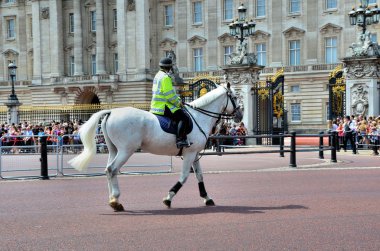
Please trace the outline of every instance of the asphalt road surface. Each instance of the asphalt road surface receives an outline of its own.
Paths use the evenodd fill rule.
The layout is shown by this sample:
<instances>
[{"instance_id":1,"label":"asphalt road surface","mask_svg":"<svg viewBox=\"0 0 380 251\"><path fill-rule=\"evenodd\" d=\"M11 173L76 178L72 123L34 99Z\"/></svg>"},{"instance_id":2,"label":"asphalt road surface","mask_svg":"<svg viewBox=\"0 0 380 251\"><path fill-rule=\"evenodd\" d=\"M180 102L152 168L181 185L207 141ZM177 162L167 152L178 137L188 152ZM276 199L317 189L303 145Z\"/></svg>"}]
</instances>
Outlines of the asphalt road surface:
<instances>
[{"instance_id":1,"label":"asphalt road surface","mask_svg":"<svg viewBox=\"0 0 380 251\"><path fill-rule=\"evenodd\" d=\"M157 175L120 175L121 201L126 208L126 212L116 213L107 205L108 191L105 177L61 177L48 180L36 180L18 181L0 180L0 250L273 250L380 250L380 157L367 154L353 155L347 152L338 154L339 164L330 164L328 160L318 160L316 152L297 155L298 169L287 168L288 159L271 154L216 156L206 156L202 158L206 190L216 203L216 207L206 207L199 196L196 179L192 174L172 202L172 209L167 209L162 203L162 199L177 181L180 159L174 159L174 173Z\"/></svg>"}]
</instances>

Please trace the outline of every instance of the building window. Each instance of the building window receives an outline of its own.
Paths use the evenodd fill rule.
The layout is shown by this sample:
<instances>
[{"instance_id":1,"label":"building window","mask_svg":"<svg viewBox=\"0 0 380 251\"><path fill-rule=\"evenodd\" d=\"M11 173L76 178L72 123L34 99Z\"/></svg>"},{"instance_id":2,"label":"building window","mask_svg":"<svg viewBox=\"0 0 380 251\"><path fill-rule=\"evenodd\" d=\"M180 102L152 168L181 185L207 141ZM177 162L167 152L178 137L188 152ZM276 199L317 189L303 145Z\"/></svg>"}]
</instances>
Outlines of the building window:
<instances>
[{"instance_id":1,"label":"building window","mask_svg":"<svg viewBox=\"0 0 380 251\"><path fill-rule=\"evenodd\" d=\"M300 86L298 85L294 85L290 86L290 92L295 93L299 93L300 91Z\"/></svg>"},{"instance_id":2,"label":"building window","mask_svg":"<svg viewBox=\"0 0 380 251\"><path fill-rule=\"evenodd\" d=\"M6 0L5 3L15 3L15 0Z\"/></svg>"},{"instance_id":3,"label":"building window","mask_svg":"<svg viewBox=\"0 0 380 251\"><path fill-rule=\"evenodd\" d=\"M193 55L194 67L194 71L202 71L203 69L203 49L201 48L196 48L194 49L193 50Z\"/></svg>"},{"instance_id":4,"label":"building window","mask_svg":"<svg viewBox=\"0 0 380 251\"><path fill-rule=\"evenodd\" d=\"M300 65L300 41L298 40L292 40L294 41L289 41L289 65L293 66Z\"/></svg>"},{"instance_id":5,"label":"building window","mask_svg":"<svg viewBox=\"0 0 380 251\"><path fill-rule=\"evenodd\" d=\"M325 63L328 64L338 63L337 54L337 38L335 37L328 37L330 38L325 38Z\"/></svg>"},{"instance_id":6,"label":"building window","mask_svg":"<svg viewBox=\"0 0 380 251\"><path fill-rule=\"evenodd\" d=\"M113 9L113 29L116 30L117 30L117 9Z\"/></svg>"},{"instance_id":7,"label":"building window","mask_svg":"<svg viewBox=\"0 0 380 251\"><path fill-rule=\"evenodd\" d=\"M91 56L91 73L92 75L96 75L96 56L97 55L93 54Z\"/></svg>"},{"instance_id":8,"label":"building window","mask_svg":"<svg viewBox=\"0 0 380 251\"><path fill-rule=\"evenodd\" d=\"M257 17L264 17L266 15L265 2L267 0L257 0L257 10L256 8Z\"/></svg>"},{"instance_id":9,"label":"building window","mask_svg":"<svg viewBox=\"0 0 380 251\"><path fill-rule=\"evenodd\" d=\"M329 9L336 9L337 7L337 0L326 0L326 7L324 8Z\"/></svg>"},{"instance_id":10,"label":"building window","mask_svg":"<svg viewBox=\"0 0 380 251\"><path fill-rule=\"evenodd\" d=\"M378 42L377 39L377 34L375 33L371 33L371 37L370 38L373 43L377 43Z\"/></svg>"},{"instance_id":11,"label":"building window","mask_svg":"<svg viewBox=\"0 0 380 251\"><path fill-rule=\"evenodd\" d=\"M165 26L173 26L173 5L166 5L165 8Z\"/></svg>"},{"instance_id":12,"label":"building window","mask_svg":"<svg viewBox=\"0 0 380 251\"><path fill-rule=\"evenodd\" d=\"M114 73L116 74L118 71L119 64L118 63L118 53L114 53Z\"/></svg>"},{"instance_id":13,"label":"building window","mask_svg":"<svg viewBox=\"0 0 380 251\"><path fill-rule=\"evenodd\" d=\"M225 21L230 20L234 19L233 18L233 0L224 0L224 4L223 2L224 8L224 19Z\"/></svg>"},{"instance_id":14,"label":"building window","mask_svg":"<svg viewBox=\"0 0 380 251\"><path fill-rule=\"evenodd\" d=\"M225 46L224 49L224 65L226 65L230 63L230 56L233 52L233 46Z\"/></svg>"},{"instance_id":15,"label":"building window","mask_svg":"<svg viewBox=\"0 0 380 251\"><path fill-rule=\"evenodd\" d=\"M369 4L376 4L377 2L377 0L369 0L368 3Z\"/></svg>"},{"instance_id":16,"label":"building window","mask_svg":"<svg viewBox=\"0 0 380 251\"><path fill-rule=\"evenodd\" d=\"M11 18L13 19L8 19L7 22L7 37L8 39L12 39L15 38L15 19Z\"/></svg>"},{"instance_id":17,"label":"building window","mask_svg":"<svg viewBox=\"0 0 380 251\"><path fill-rule=\"evenodd\" d=\"M296 13L300 13L300 0L290 0L289 12L292 14Z\"/></svg>"},{"instance_id":18,"label":"building window","mask_svg":"<svg viewBox=\"0 0 380 251\"><path fill-rule=\"evenodd\" d=\"M261 44L256 44L256 48L257 60L257 64L260 65L265 66L266 64L266 44L264 43L259 43Z\"/></svg>"},{"instance_id":19,"label":"building window","mask_svg":"<svg viewBox=\"0 0 380 251\"><path fill-rule=\"evenodd\" d=\"M69 33L74 33L74 15L73 13L69 13Z\"/></svg>"},{"instance_id":20,"label":"building window","mask_svg":"<svg viewBox=\"0 0 380 251\"><path fill-rule=\"evenodd\" d=\"M90 29L92 32L96 32L96 11L91 11L90 14Z\"/></svg>"},{"instance_id":21,"label":"building window","mask_svg":"<svg viewBox=\"0 0 380 251\"><path fill-rule=\"evenodd\" d=\"M70 66L69 75L72 76L74 75L75 69L75 65L74 56L70 56Z\"/></svg>"},{"instance_id":22,"label":"building window","mask_svg":"<svg viewBox=\"0 0 380 251\"><path fill-rule=\"evenodd\" d=\"M193 2L193 23L196 24L201 24L202 22L202 2L198 1L197 2Z\"/></svg>"},{"instance_id":23,"label":"building window","mask_svg":"<svg viewBox=\"0 0 380 251\"><path fill-rule=\"evenodd\" d=\"M301 104L299 103L295 103L291 104L291 121L294 122L300 122L301 120Z\"/></svg>"}]
</instances>

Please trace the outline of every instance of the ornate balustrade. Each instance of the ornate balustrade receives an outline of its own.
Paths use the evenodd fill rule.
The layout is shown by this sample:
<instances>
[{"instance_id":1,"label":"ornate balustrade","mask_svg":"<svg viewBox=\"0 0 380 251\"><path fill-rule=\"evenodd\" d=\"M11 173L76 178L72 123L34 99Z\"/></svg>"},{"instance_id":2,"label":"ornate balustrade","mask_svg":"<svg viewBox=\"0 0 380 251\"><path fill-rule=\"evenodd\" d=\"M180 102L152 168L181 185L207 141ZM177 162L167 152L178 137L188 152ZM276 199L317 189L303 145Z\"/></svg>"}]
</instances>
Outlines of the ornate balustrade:
<instances>
[{"instance_id":1,"label":"ornate balustrade","mask_svg":"<svg viewBox=\"0 0 380 251\"><path fill-rule=\"evenodd\" d=\"M21 80L19 81L15 81L14 85L17 86L26 86L31 85L31 81L25 80ZM11 82L9 81L0 81L0 86L11 86Z\"/></svg>"},{"instance_id":2,"label":"ornate balustrade","mask_svg":"<svg viewBox=\"0 0 380 251\"><path fill-rule=\"evenodd\" d=\"M79 83L92 83L101 81L102 82L118 82L119 80L118 75L100 74L102 75L88 75L60 77L52 77L49 79L52 84L60 84Z\"/></svg>"}]
</instances>

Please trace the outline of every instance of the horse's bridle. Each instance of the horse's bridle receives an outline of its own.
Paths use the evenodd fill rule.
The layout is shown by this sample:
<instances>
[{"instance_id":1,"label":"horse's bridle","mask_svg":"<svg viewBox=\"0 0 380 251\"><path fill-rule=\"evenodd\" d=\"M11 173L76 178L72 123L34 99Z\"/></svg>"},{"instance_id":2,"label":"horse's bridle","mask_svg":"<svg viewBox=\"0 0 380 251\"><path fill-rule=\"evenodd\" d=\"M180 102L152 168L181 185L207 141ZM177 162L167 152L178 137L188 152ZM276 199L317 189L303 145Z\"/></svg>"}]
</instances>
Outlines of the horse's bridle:
<instances>
[{"instance_id":1,"label":"horse's bridle","mask_svg":"<svg viewBox=\"0 0 380 251\"><path fill-rule=\"evenodd\" d=\"M227 101L226 105L221 113L218 113L205 110L201 108L194 107L187 103L185 104L188 106L197 111L210 117L217 118L219 122L220 119L230 119L235 117L235 114L238 109L240 109L240 105L237 105L234 99L231 94L231 91L226 88L226 93L228 98ZM225 112L228 106L230 100L233 106L233 110L232 113L228 114L225 114Z\"/></svg>"},{"instance_id":2,"label":"horse's bridle","mask_svg":"<svg viewBox=\"0 0 380 251\"><path fill-rule=\"evenodd\" d=\"M185 105L201 113L213 118L217 118L217 120L215 124L218 124L221 119L231 119L235 117L235 112L241 107L237 105L234 99L231 94L231 91L226 88L225 87L227 96L228 96L226 105L223 110L222 113L217 113L205 110L201 108L194 107L187 103ZM191 114L187 110L187 112L192 119L205 137L207 141L207 137L208 138L206 134ZM234 109L231 114L226 114L224 113L226 110L228 106L229 100L230 100L232 104Z\"/></svg>"}]
</instances>

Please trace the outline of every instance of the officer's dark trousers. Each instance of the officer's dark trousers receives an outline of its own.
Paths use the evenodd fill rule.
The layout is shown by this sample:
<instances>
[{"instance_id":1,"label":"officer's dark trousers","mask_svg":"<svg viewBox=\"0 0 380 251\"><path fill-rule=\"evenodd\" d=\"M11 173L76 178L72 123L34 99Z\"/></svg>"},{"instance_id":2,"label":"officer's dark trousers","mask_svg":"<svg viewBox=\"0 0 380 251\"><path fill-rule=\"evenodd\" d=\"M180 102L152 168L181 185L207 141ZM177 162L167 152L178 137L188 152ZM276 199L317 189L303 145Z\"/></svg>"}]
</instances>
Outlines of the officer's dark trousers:
<instances>
[{"instance_id":1,"label":"officer's dark trousers","mask_svg":"<svg viewBox=\"0 0 380 251\"><path fill-rule=\"evenodd\" d=\"M348 141L350 141L351 149L353 148L353 144L355 144L354 139L353 141L353 136L352 132L346 132L344 136L344 140L343 144L344 144L343 146L344 150L347 150L347 145Z\"/></svg>"},{"instance_id":2,"label":"officer's dark trousers","mask_svg":"<svg viewBox=\"0 0 380 251\"><path fill-rule=\"evenodd\" d=\"M189 118L182 109L177 110L176 112L172 113L168 107L165 107L165 111L164 116L170 117L172 119L178 123L177 138L177 139L182 140L187 138L186 136L187 128L189 124Z\"/></svg>"}]
</instances>

